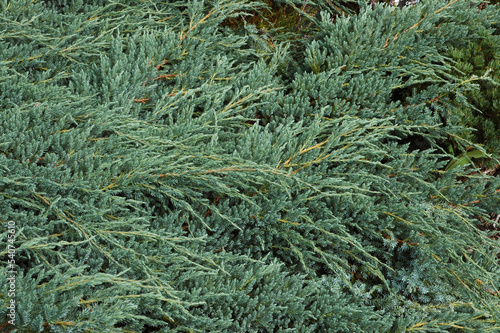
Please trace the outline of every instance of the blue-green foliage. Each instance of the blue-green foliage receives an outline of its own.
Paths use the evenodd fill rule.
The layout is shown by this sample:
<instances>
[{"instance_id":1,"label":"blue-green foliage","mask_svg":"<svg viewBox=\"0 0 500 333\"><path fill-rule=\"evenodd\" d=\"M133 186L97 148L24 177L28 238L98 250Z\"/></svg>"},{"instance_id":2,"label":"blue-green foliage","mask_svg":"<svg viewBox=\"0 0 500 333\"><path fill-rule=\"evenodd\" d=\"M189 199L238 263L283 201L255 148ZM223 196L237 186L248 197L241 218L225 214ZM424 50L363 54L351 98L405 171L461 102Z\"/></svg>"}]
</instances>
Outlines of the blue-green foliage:
<instances>
[{"instance_id":1,"label":"blue-green foliage","mask_svg":"<svg viewBox=\"0 0 500 333\"><path fill-rule=\"evenodd\" d=\"M358 15L333 21L326 10L311 29L301 60L291 58L293 42L278 42L262 50L241 31L225 26L224 19L262 8L263 3L223 1L158 2L154 1L5 1L1 1L0 54L0 235L7 241L7 221L16 221L16 328L20 332L82 332L86 330L120 332L399 332L410 328L441 333L458 329L494 330L500 326L498 243L476 228L477 218L499 210L498 180L472 173L464 165L444 172L450 158L441 146L450 137L465 146L464 129L445 113L446 102L473 90L477 77L464 82L445 52L461 47L476 30L500 19L498 5L479 12L464 1L429 1L403 10L383 5L364 7ZM0 280L1 296L8 303L6 279ZM7 251L2 251L1 272L7 275Z\"/></svg>"}]
</instances>

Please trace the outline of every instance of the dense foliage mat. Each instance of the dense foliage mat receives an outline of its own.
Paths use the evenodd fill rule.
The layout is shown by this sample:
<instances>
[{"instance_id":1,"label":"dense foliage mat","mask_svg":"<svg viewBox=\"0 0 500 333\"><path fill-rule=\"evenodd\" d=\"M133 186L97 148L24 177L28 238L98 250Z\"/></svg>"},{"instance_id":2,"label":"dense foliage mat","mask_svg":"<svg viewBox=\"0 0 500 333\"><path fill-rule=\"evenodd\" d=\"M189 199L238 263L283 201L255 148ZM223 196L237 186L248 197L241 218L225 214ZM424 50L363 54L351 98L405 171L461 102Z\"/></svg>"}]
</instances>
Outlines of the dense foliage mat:
<instances>
[{"instance_id":1,"label":"dense foliage mat","mask_svg":"<svg viewBox=\"0 0 500 333\"><path fill-rule=\"evenodd\" d=\"M452 145L456 151L476 150L494 159L493 150L485 150L465 126L459 112L479 109L483 104L498 112L498 89L484 102L476 95L480 88L499 84L484 67L468 68L462 63L474 55L471 44L493 45L499 33L500 9L496 4L479 11L480 1L427 1L400 9L384 4L367 4L352 12L352 2L314 2L308 7L292 1L273 3L296 11L292 18L305 21L296 30L269 14L269 2L231 1L4 1L0 5L0 234L5 246L0 260L2 276L15 278L0 280L0 294L6 305L0 309L0 328L15 332L309 332L494 331L500 329L500 289L499 242L476 226L500 208L499 180L474 170L473 164L447 167L454 157L445 147ZM498 72L498 59L489 62ZM7 307L15 299L15 312Z\"/></svg>"}]
</instances>

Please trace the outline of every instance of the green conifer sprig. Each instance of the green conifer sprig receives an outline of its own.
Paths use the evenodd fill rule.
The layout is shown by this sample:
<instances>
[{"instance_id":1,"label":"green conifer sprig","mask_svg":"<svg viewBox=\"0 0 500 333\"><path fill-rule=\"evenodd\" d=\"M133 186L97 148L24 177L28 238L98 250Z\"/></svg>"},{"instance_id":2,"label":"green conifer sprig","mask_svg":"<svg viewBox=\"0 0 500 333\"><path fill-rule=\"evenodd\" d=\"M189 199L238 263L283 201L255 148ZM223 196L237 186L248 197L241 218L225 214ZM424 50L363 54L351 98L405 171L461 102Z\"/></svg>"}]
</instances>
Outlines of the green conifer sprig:
<instances>
[{"instance_id":1,"label":"green conifer sprig","mask_svg":"<svg viewBox=\"0 0 500 333\"><path fill-rule=\"evenodd\" d=\"M263 8L260 2L202 1L165 3L134 1L111 2L58 1L32 2L2 2L0 99L0 239L8 239L7 220L16 222L16 323L11 328L28 332L54 331L263 332L380 332L408 330L446 331L455 329L494 330L498 325L498 242L477 228L478 218L499 206L498 181L464 165L444 171L450 157L440 145L450 136L473 144L461 123L441 120L454 96L466 96L475 90L474 79L460 75L447 52L464 44L464 35L477 31L467 22L494 22L498 10L481 11L457 0L444 4L430 1L401 10L382 5L365 8L358 15L332 22L332 16L320 11L308 30L312 37L303 41L303 51L286 36L277 36L271 45L248 25L247 31L227 28L228 20ZM3 276L9 270L7 249L0 251ZM1 298L7 303L8 280L0 278Z\"/></svg>"}]
</instances>

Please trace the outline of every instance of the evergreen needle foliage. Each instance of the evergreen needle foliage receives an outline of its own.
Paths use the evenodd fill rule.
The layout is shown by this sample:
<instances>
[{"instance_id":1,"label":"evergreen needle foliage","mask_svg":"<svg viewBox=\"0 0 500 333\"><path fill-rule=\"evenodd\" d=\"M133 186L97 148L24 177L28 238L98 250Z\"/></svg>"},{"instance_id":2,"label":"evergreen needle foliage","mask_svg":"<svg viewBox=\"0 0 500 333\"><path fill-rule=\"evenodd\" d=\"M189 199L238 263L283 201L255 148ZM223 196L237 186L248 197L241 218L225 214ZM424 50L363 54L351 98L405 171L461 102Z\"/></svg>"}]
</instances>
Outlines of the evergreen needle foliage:
<instances>
[{"instance_id":1,"label":"evergreen needle foliage","mask_svg":"<svg viewBox=\"0 0 500 333\"><path fill-rule=\"evenodd\" d=\"M478 11L477 1L426 1L401 9L385 4L366 4L354 9L352 1L276 2L215 0L169 1L0 0L0 237L7 245L9 221L16 221L16 324L7 324L7 306L0 308L0 328L16 332L422 332L497 331L500 327L500 290L499 241L476 226L491 213L500 213L500 182L469 165L446 169L452 157L445 148L450 142L463 153L470 146L494 158L473 137L457 110L477 110L478 87L498 84L495 78L464 67L460 62L480 38L490 47L499 34L500 8L495 4ZM278 9L288 14L305 22L297 29L269 13ZM7 277L9 257L7 247L0 254L0 272ZM8 304L9 280L0 278L0 297ZM498 95L489 94L491 110L498 110Z\"/></svg>"}]
</instances>

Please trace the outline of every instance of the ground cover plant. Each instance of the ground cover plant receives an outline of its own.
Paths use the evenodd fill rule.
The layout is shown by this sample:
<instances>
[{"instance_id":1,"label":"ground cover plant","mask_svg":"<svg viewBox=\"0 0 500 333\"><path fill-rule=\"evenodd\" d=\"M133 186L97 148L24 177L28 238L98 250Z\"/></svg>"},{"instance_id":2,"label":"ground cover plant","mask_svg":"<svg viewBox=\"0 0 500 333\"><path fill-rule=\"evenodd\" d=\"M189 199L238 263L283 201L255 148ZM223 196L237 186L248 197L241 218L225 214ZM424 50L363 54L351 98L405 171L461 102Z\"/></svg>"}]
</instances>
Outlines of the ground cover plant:
<instances>
[{"instance_id":1,"label":"ground cover plant","mask_svg":"<svg viewBox=\"0 0 500 333\"><path fill-rule=\"evenodd\" d=\"M500 7L477 1L424 1L400 9L387 3L342 1L166 1L1 0L0 9L0 237L6 245L0 256L1 276L0 295L6 305L0 309L0 330L10 332L428 332L493 331L500 329L500 266L497 216L500 212L500 178L477 167L486 166L496 171L498 126L498 37L500 29ZM486 125L489 137L473 131Z\"/></svg>"}]
</instances>

